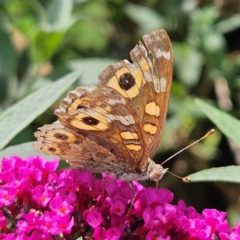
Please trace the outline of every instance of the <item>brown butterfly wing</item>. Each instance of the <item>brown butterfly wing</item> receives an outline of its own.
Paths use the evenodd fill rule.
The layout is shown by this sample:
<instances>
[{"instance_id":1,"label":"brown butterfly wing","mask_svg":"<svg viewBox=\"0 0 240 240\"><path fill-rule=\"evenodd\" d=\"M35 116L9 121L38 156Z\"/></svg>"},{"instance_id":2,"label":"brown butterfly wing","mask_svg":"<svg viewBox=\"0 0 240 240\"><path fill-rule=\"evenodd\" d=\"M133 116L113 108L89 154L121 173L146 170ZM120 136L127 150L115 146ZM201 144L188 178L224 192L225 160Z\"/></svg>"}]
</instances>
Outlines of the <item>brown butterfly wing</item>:
<instances>
[{"instance_id":1,"label":"brown butterfly wing","mask_svg":"<svg viewBox=\"0 0 240 240\"><path fill-rule=\"evenodd\" d=\"M99 76L99 87L90 86L88 87L80 87L68 93L67 97L63 99L59 107L54 113L60 118L57 126L56 123L42 127L36 134L38 139L37 148L47 153L55 151L54 155L67 159L73 167L82 168L97 172L113 172L118 175L117 172L145 172L148 164L148 155L151 157L155 155L163 129L167 111L170 91L172 71L172 55L171 44L167 34L164 30L158 30L143 36L144 41L148 50L140 42L131 52L132 64L126 60L109 66ZM72 137L64 141L59 142L57 138L62 135L54 135L60 130L73 136L77 139L77 142L69 142ZM96 156L92 157L92 151L100 154L97 156L103 156L106 158L101 161L101 157ZM152 61L148 56L148 51L152 56ZM110 166L106 166L108 162Z\"/></svg>"},{"instance_id":2,"label":"brown butterfly wing","mask_svg":"<svg viewBox=\"0 0 240 240\"><path fill-rule=\"evenodd\" d=\"M155 81L153 81L155 89L157 93L154 97L152 102L157 104L159 107L159 112L158 109L153 110L152 114L145 114L144 124L150 124L156 127L156 133L152 135L148 133L149 153L150 159L154 156L158 148L164 127L167 113L168 109L168 105L170 96L170 91L172 82L173 62L173 58L171 42L168 35L163 29L159 31L155 31L151 33L147 34L143 36L144 41L149 52L153 58L153 64L154 70L156 77ZM150 127L150 131L155 132L155 128ZM147 111L147 107L152 105L150 104L145 107L145 111ZM149 101L151 104L151 100Z\"/></svg>"},{"instance_id":3,"label":"brown butterfly wing","mask_svg":"<svg viewBox=\"0 0 240 240\"><path fill-rule=\"evenodd\" d=\"M117 157L120 167L127 172L145 171L148 157L148 151L139 119L134 109L123 96L113 89L108 87L102 87L96 88L91 86L89 87L80 87L68 93L66 98L63 99L60 104L59 109L55 110L55 114L58 116L60 123L73 132L86 138L104 148ZM92 147L89 144L89 149ZM67 159L71 163L71 160Z\"/></svg>"},{"instance_id":4,"label":"brown butterfly wing","mask_svg":"<svg viewBox=\"0 0 240 240\"><path fill-rule=\"evenodd\" d=\"M39 129L40 131L36 132L35 135L39 141L33 144L36 148L36 149L50 155L58 156L63 159L67 159L70 163L73 168L77 168L84 169L94 172L103 172L111 174L114 173L117 175L120 174L123 169L127 169L129 167L127 162L119 162L119 159L105 148L101 146L80 134L78 134L70 129L65 127L58 121L51 124L45 125ZM122 169L118 166L123 166Z\"/></svg>"},{"instance_id":5,"label":"brown butterfly wing","mask_svg":"<svg viewBox=\"0 0 240 240\"><path fill-rule=\"evenodd\" d=\"M172 79L172 51L170 39L164 30L157 30L143 36L144 42L147 48L147 51L141 41L130 53L133 63L131 63L126 60L111 65L102 72L99 76L99 86L108 86L116 90L128 100L134 108L139 118L142 123L142 127L145 134L150 158L152 158L156 153L163 130L164 125L168 108L168 104ZM152 56L152 60L148 57L148 53Z\"/></svg>"}]
</instances>

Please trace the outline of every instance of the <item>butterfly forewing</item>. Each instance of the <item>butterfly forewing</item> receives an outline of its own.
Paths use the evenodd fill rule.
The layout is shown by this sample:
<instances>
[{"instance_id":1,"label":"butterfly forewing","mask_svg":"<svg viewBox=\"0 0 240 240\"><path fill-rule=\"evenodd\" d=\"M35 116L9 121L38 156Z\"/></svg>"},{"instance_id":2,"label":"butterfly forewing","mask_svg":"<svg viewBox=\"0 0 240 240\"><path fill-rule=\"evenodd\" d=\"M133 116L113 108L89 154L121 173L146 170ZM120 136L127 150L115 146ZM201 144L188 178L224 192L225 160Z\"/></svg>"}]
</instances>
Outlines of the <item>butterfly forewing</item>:
<instances>
[{"instance_id":1,"label":"butterfly forewing","mask_svg":"<svg viewBox=\"0 0 240 240\"><path fill-rule=\"evenodd\" d=\"M149 53L152 55L153 59L154 72L155 74L152 88L154 89L155 94L152 95L152 99L145 107L146 113L144 119L144 125L147 126L150 124L154 126L149 128L154 134L148 133L147 141L149 146L149 155L151 159L156 153L159 143L164 127L167 113L168 109L168 105L170 94L170 90L172 82L173 60L171 42L167 34L164 30L157 30L143 36L143 38ZM149 108L150 111L148 111L148 106Z\"/></svg>"},{"instance_id":2,"label":"butterfly forewing","mask_svg":"<svg viewBox=\"0 0 240 240\"><path fill-rule=\"evenodd\" d=\"M152 158L156 153L162 133L167 113L172 77L172 51L170 39L164 30L157 30L143 36L144 42L146 44L147 50L141 42L130 52L131 58L133 62L132 64L125 60L111 65L102 72L99 76L99 86L108 86L116 90L125 97L134 108L142 124L143 133L145 133L149 155ZM152 56L152 60L148 57L148 53Z\"/></svg>"}]
</instances>

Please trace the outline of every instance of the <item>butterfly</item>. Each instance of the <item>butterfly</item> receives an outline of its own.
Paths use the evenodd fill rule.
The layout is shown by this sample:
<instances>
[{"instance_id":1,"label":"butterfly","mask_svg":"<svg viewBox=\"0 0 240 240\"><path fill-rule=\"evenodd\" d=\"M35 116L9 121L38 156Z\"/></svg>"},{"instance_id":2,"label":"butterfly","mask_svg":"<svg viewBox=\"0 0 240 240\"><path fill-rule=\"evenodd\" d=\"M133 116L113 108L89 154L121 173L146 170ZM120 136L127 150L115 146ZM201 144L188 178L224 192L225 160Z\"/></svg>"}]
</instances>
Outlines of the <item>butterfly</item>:
<instances>
[{"instance_id":1,"label":"butterfly","mask_svg":"<svg viewBox=\"0 0 240 240\"><path fill-rule=\"evenodd\" d=\"M38 141L34 145L38 151L57 156L68 161L73 168L84 169L89 171L109 174L126 181L150 179L154 181L159 181L168 170L155 163L152 159L156 153L164 127L168 106L172 77L173 59L171 42L165 30L161 29L153 31L143 36L144 44L140 42L131 50L130 55L132 62L125 60L109 65L99 76L98 86L81 86L72 91L61 101L58 109L54 112L58 117L57 121L39 128L35 135Z\"/></svg>"}]
</instances>

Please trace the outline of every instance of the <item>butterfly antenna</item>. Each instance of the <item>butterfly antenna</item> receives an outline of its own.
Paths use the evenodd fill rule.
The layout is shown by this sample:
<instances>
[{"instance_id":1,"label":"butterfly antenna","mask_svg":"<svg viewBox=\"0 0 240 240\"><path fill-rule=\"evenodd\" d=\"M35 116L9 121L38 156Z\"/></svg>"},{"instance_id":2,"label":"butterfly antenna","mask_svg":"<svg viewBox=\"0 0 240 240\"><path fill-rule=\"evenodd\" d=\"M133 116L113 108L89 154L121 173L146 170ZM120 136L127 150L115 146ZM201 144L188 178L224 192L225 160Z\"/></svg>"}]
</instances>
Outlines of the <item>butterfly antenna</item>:
<instances>
[{"instance_id":1,"label":"butterfly antenna","mask_svg":"<svg viewBox=\"0 0 240 240\"><path fill-rule=\"evenodd\" d=\"M182 180L184 180L188 182L192 181L191 180L191 178L189 177L182 177L172 173L173 172L167 171L168 173Z\"/></svg>"},{"instance_id":2,"label":"butterfly antenna","mask_svg":"<svg viewBox=\"0 0 240 240\"><path fill-rule=\"evenodd\" d=\"M194 145L199 142L206 138L210 135L214 133L215 131L216 130L212 129L209 131L203 136L199 139L195 141L189 145L179 151L171 156L163 162L160 164L162 165L164 164L177 155L182 152ZM190 181L190 178L186 177L187 178L183 178L172 173L168 171L170 174L178 178L183 179L187 181Z\"/></svg>"}]
</instances>

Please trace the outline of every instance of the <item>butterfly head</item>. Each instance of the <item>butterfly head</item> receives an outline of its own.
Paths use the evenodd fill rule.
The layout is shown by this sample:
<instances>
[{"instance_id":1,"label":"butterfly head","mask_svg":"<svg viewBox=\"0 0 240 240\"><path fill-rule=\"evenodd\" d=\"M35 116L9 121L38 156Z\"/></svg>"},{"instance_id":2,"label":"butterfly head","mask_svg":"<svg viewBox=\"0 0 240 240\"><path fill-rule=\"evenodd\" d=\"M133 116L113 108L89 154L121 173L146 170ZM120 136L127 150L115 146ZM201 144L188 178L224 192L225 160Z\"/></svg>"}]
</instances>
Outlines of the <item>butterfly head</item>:
<instances>
[{"instance_id":1,"label":"butterfly head","mask_svg":"<svg viewBox=\"0 0 240 240\"><path fill-rule=\"evenodd\" d=\"M162 179L162 178L168 170L168 168L163 168L162 165L158 164L155 163L152 159L148 158L148 168L147 170L149 177L150 180L157 182L161 179Z\"/></svg>"}]
</instances>

